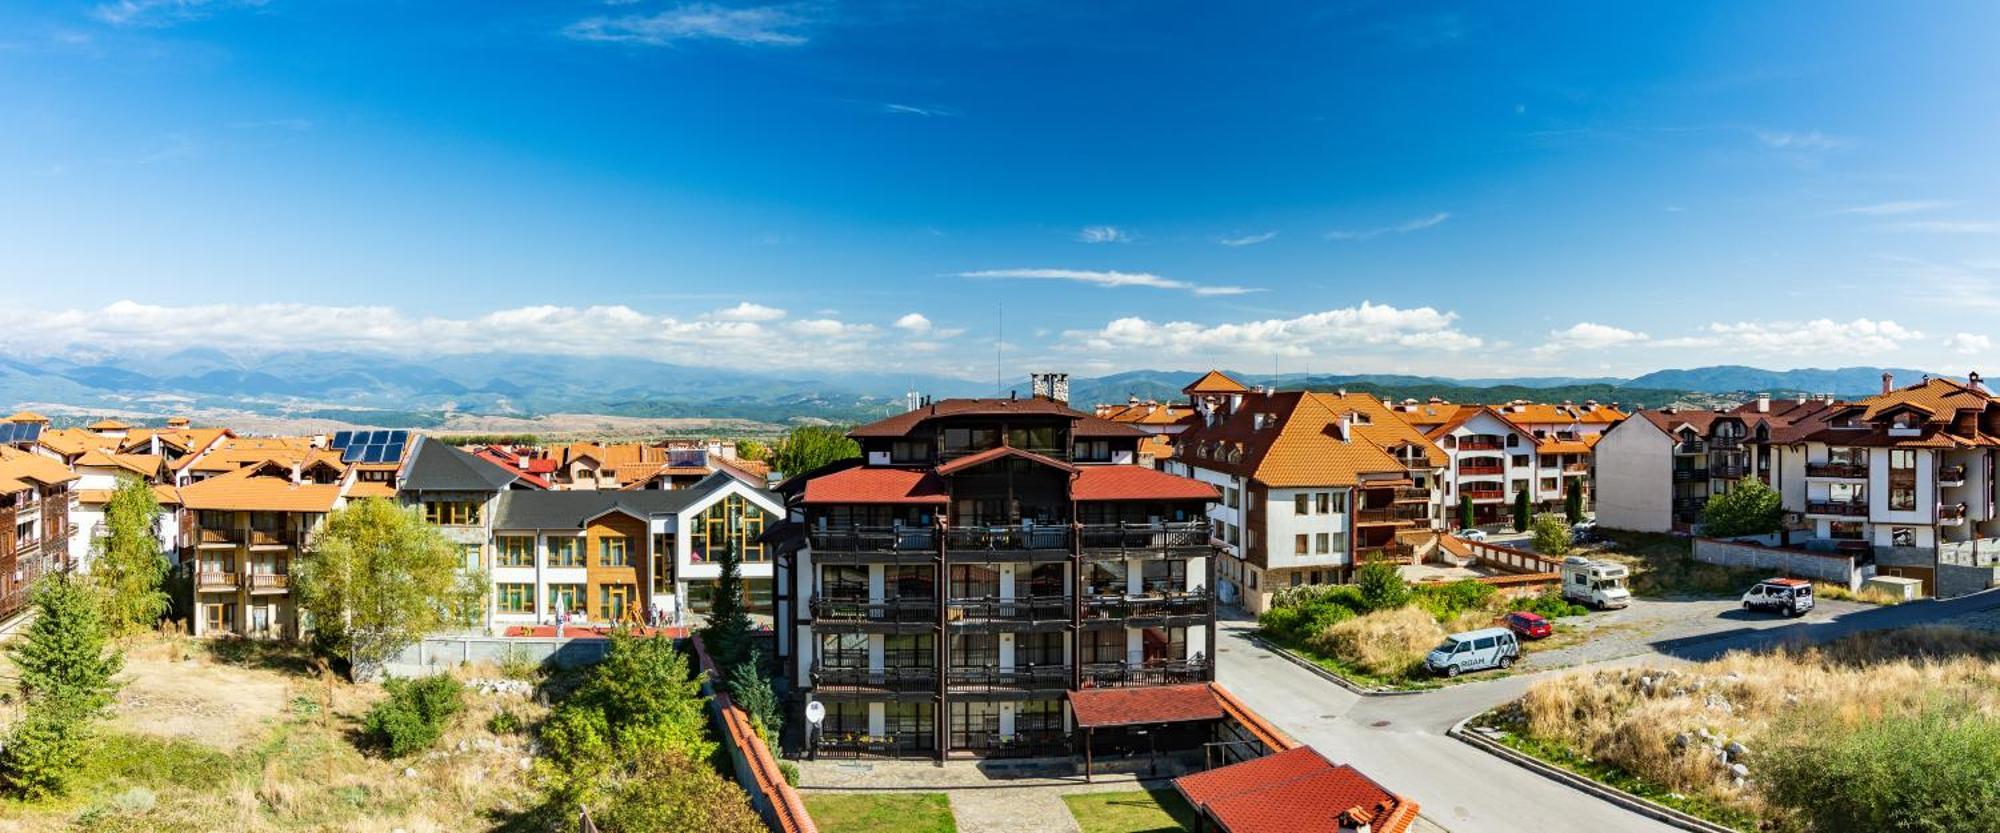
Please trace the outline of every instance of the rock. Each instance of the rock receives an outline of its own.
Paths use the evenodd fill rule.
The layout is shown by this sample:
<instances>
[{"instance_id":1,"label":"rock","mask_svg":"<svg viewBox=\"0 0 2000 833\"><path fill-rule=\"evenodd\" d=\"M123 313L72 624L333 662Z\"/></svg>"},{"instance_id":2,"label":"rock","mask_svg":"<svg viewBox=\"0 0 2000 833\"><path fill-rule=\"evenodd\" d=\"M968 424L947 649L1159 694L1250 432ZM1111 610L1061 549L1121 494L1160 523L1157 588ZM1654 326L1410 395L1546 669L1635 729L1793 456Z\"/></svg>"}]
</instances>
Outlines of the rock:
<instances>
[{"instance_id":1,"label":"rock","mask_svg":"<svg viewBox=\"0 0 2000 833\"><path fill-rule=\"evenodd\" d=\"M526 771L532 768L532 757L524 756L519 758L518 765L521 770Z\"/></svg>"},{"instance_id":2,"label":"rock","mask_svg":"<svg viewBox=\"0 0 2000 833\"><path fill-rule=\"evenodd\" d=\"M1749 773L1747 766L1741 763L1735 763L1730 766L1730 771L1739 781L1747 777Z\"/></svg>"},{"instance_id":3,"label":"rock","mask_svg":"<svg viewBox=\"0 0 2000 833\"><path fill-rule=\"evenodd\" d=\"M1681 732L1674 737L1673 744L1676 749L1688 747L1693 742L1693 738L1688 732Z\"/></svg>"},{"instance_id":4,"label":"rock","mask_svg":"<svg viewBox=\"0 0 2000 833\"><path fill-rule=\"evenodd\" d=\"M406 778L412 778L417 777L418 771L414 768L406 767L403 771L403 776Z\"/></svg>"},{"instance_id":5,"label":"rock","mask_svg":"<svg viewBox=\"0 0 2000 833\"><path fill-rule=\"evenodd\" d=\"M1724 746L1725 750L1733 757L1731 759L1740 758L1748 754L1747 747L1740 743L1732 741Z\"/></svg>"},{"instance_id":6,"label":"rock","mask_svg":"<svg viewBox=\"0 0 2000 833\"><path fill-rule=\"evenodd\" d=\"M457 751L461 753L467 752L470 748L470 747L467 741L461 740L457 745Z\"/></svg>"}]
</instances>

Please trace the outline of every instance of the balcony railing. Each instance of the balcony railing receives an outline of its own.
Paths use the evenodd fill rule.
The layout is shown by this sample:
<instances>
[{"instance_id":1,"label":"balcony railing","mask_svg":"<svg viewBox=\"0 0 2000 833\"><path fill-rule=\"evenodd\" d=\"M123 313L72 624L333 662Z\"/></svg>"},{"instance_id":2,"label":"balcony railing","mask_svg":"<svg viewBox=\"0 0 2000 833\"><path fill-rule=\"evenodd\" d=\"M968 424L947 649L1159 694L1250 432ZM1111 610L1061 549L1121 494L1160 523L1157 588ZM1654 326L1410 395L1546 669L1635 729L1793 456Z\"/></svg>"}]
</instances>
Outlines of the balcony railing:
<instances>
[{"instance_id":1,"label":"balcony railing","mask_svg":"<svg viewBox=\"0 0 2000 833\"><path fill-rule=\"evenodd\" d=\"M1137 595L1117 593L1086 595L1083 616L1088 620L1114 620L1146 616L1191 616L1207 614L1213 607L1211 594L1205 590L1143 593Z\"/></svg>"},{"instance_id":2,"label":"balcony railing","mask_svg":"<svg viewBox=\"0 0 2000 833\"><path fill-rule=\"evenodd\" d=\"M935 667L892 667L877 669L824 666L816 661L811 668L811 676L815 687L837 689L861 689L887 691L924 691L936 688L937 675Z\"/></svg>"},{"instance_id":3,"label":"balcony railing","mask_svg":"<svg viewBox=\"0 0 2000 833\"><path fill-rule=\"evenodd\" d=\"M1368 508L1355 510L1356 523L1388 523L1421 521L1428 517L1428 507L1416 505L1400 505L1399 506Z\"/></svg>"},{"instance_id":4,"label":"balcony railing","mask_svg":"<svg viewBox=\"0 0 2000 833\"><path fill-rule=\"evenodd\" d=\"M910 733L879 736L851 733L820 733L814 744L818 754L832 758L880 757L884 758L929 756L935 753L934 735Z\"/></svg>"},{"instance_id":5,"label":"balcony railing","mask_svg":"<svg viewBox=\"0 0 2000 833\"><path fill-rule=\"evenodd\" d=\"M1807 514L1840 516L1845 517L1866 517L1868 513L1868 504L1864 501L1807 501Z\"/></svg>"},{"instance_id":6,"label":"balcony railing","mask_svg":"<svg viewBox=\"0 0 2000 833\"><path fill-rule=\"evenodd\" d=\"M1676 514L1685 515L1698 515L1705 507L1707 498L1703 497L1685 497L1673 499L1673 509Z\"/></svg>"},{"instance_id":7,"label":"balcony railing","mask_svg":"<svg viewBox=\"0 0 2000 833\"><path fill-rule=\"evenodd\" d=\"M239 529L219 529L203 527L196 529L193 536L194 542L197 546L216 545L236 546L243 541L243 531Z\"/></svg>"},{"instance_id":8,"label":"balcony railing","mask_svg":"<svg viewBox=\"0 0 2000 833\"><path fill-rule=\"evenodd\" d=\"M1205 659L1157 660L1136 664L1125 662L1094 663L1084 664L1082 671L1084 688L1107 688L1192 683L1207 681L1212 677L1212 665Z\"/></svg>"},{"instance_id":9,"label":"balcony railing","mask_svg":"<svg viewBox=\"0 0 2000 833\"><path fill-rule=\"evenodd\" d=\"M873 601L862 598L849 598L815 595L808 604L815 622L853 622L857 623L878 622L890 623L907 622L935 622L938 616L936 600L932 598L902 598Z\"/></svg>"},{"instance_id":10,"label":"balcony railing","mask_svg":"<svg viewBox=\"0 0 2000 833\"><path fill-rule=\"evenodd\" d=\"M1700 440L1689 440L1677 443L1674 448L1674 453L1681 454L1690 454L1701 453L1706 450L1706 444Z\"/></svg>"},{"instance_id":11,"label":"balcony railing","mask_svg":"<svg viewBox=\"0 0 2000 833\"><path fill-rule=\"evenodd\" d=\"M1961 483L1965 480L1966 468L1963 464L1940 467L1937 478L1940 483L1953 484Z\"/></svg>"},{"instance_id":12,"label":"balcony railing","mask_svg":"<svg viewBox=\"0 0 2000 833\"><path fill-rule=\"evenodd\" d=\"M1498 475L1504 473L1504 465L1498 464L1462 464L1457 468L1460 475L1472 476L1487 475Z\"/></svg>"},{"instance_id":13,"label":"balcony railing","mask_svg":"<svg viewBox=\"0 0 2000 833\"><path fill-rule=\"evenodd\" d=\"M249 544L253 547L289 547L295 544L297 536L290 530L251 529L249 533Z\"/></svg>"},{"instance_id":14,"label":"balcony railing","mask_svg":"<svg viewBox=\"0 0 2000 833\"><path fill-rule=\"evenodd\" d=\"M951 733L953 749L974 750L989 758L1052 756L1066 754L1072 747L1070 737L1059 730L1018 731L1010 737L996 732Z\"/></svg>"},{"instance_id":15,"label":"balcony railing","mask_svg":"<svg viewBox=\"0 0 2000 833\"><path fill-rule=\"evenodd\" d=\"M953 598L947 601L947 619L952 622L974 623L981 622L1005 622L1068 621L1072 614L1072 597L1065 595L1045 595L1008 598L990 597Z\"/></svg>"},{"instance_id":16,"label":"balcony railing","mask_svg":"<svg viewBox=\"0 0 2000 833\"><path fill-rule=\"evenodd\" d=\"M197 572L195 585L197 590L235 590L238 586L238 578L236 573L232 572L202 570Z\"/></svg>"},{"instance_id":17,"label":"balcony railing","mask_svg":"<svg viewBox=\"0 0 2000 833\"><path fill-rule=\"evenodd\" d=\"M251 592L280 592L289 590L289 575L276 573L254 573L249 576Z\"/></svg>"},{"instance_id":18,"label":"balcony railing","mask_svg":"<svg viewBox=\"0 0 2000 833\"><path fill-rule=\"evenodd\" d=\"M1941 504L1936 511L1939 522L1950 522L1954 523L1966 520L1968 505L1962 502L1955 504Z\"/></svg>"},{"instance_id":19,"label":"balcony railing","mask_svg":"<svg viewBox=\"0 0 2000 833\"><path fill-rule=\"evenodd\" d=\"M1743 443L1742 437L1724 436L1710 437L1708 441L1711 448L1717 450L1732 450L1740 448Z\"/></svg>"},{"instance_id":20,"label":"balcony railing","mask_svg":"<svg viewBox=\"0 0 2000 833\"><path fill-rule=\"evenodd\" d=\"M966 690L992 690L996 689L1033 690L1067 689L1071 682L1071 667L1065 663L1014 667L988 666L953 666L947 669L947 685L952 688Z\"/></svg>"},{"instance_id":21,"label":"balcony railing","mask_svg":"<svg viewBox=\"0 0 2000 833\"><path fill-rule=\"evenodd\" d=\"M841 552L934 552L937 547L936 530L926 527L885 527L857 526L817 528L808 531L808 540L814 551Z\"/></svg>"},{"instance_id":22,"label":"balcony railing","mask_svg":"<svg viewBox=\"0 0 2000 833\"><path fill-rule=\"evenodd\" d=\"M1478 436L1461 438L1458 443L1458 449L1473 451L1498 450L1502 447L1502 441L1498 438Z\"/></svg>"},{"instance_id":23,"label":"balcony railing","mask_svg":"<svg viewBox=\"0 0 2000 833\"><path fill-rule=\"evenodd\" d=\"M1093 550L1153 551L1180 548L1199 548L1208 546L1211 535L1208 524L1203 521L1185 521L1179 522L1108 524L1085 524L1080 529L1082 548Z\"/></svg>"},{"instance_id":24,"label":"balcony railing","mask_svg":"<svg viewBox=\"0 0 2000 833\"><path fill-rule=\"evenodd\" d=\"M1807 463L1806 468L1807 477L1822 478L1847 479L1865 479L1868 475L1868 467L1864 464L1842 463Z\"/></svg>"},{"instance_id":25,"label":"balcony railing","mask_svg":"<svg viewBox=\"0 0 2000 833\"><path fill-rule=\"evenodd\" d=\"M950 527L945 532L947 548L954 551L1013 551L1036 550L1067 550L1071 548L1072 530L1067 526L1048 525L1031 527L1013 526L996 526Z\"/></svg>"},{"instance_id":26,"label":"balcony railing","mask_svg":"<svg viewBox=\"0 0 2000 833\"><path fill-rule=\"evenodd\" d=\"M1590 464L1586 463L1571 463L1563 465L1562 470L1564 474L1587 474L1590 469Z\"/></svg>"},{"instance_id":27,"label":"balcony railing","mask_svg":"<svg viewBox=\"0 0 2000 833\"><path fill-rule=\"evenodd\" d=\"M1474 501L1499 500L1504 499L1505 494L1503 489L1461 489L1461 495Z\"/></svg>"},{"instance_id":28,"label":"balcony railing","mask_svg":"<svg viewBox=\"0 0 2000 833\"><path fill-rule=\"evenodd\" d=\"M1395 561L1403 559L1413 554L1411 549L1400 544L1392 543L1379 545L1356 545L1355 550L1355 558L1357 562L1366 562L1382 560Z\"/></svg>"},{"instance_id":29,"label":"balcony railing","mask_svg":"<svg viewBox=\"0 0 2000 833\"><path fill-rule=\"evenodd\" d=\"M1675 468L1672 475L1675 482L1687 482L1708 479L1709 473L1707 469Z\"/></svg>"},{"instance_id":30,"label":"balcony railing","mask_svg":"<svg viewBox=\"0 0 2000 833\"><path fill-rule=\"evenodd\" d=\"M1426 503L1431 502L1432 494L1429 489L1400 487L1394 490L1394 501L1401 503L1409 502Z\"/></svg>"},{"instance_id":31,"label":"balcony railing","mask_svg":"<svg viewBox=\"0 0 2000 833\"><path fill-rule=\"evenodd\" d=\"M1742 465L1724 464L1716 464L1709 467L1708 472L1711 477L1726 479L1742 479L1746 474L1746 467Z\"/></svg>"}]
</instances>

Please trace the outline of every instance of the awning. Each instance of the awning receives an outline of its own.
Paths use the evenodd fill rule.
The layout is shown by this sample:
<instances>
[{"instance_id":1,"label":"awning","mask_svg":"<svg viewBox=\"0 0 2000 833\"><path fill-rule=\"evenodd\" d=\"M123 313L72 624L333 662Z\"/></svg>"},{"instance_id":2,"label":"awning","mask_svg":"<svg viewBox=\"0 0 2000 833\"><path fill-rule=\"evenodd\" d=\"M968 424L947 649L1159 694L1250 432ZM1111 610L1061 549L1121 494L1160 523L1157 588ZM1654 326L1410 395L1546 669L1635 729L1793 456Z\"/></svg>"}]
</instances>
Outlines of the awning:
<instances>
[{"instance_id":1,"label":"awning","mask_svg":"<svg viewBox=\"0 0 2000 833\"><path fill-rule=\"evenodd\" d=\"M1087 729L1154 724L1220 720L1226 716L1223 707L1206 682L1153 687L1089 689L1070 691L1068 695L1077 727Z\"/></svg>"}]
</instances>

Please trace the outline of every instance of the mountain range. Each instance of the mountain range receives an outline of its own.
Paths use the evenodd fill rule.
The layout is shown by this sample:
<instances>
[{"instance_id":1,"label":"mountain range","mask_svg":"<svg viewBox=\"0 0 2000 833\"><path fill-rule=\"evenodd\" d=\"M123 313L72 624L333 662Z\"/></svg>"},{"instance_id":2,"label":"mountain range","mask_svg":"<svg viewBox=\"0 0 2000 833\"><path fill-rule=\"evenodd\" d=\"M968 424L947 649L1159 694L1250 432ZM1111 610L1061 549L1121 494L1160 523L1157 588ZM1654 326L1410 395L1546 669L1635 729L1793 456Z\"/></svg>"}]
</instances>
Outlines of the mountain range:
<instances>
[{"instance_id":1,"label":"mountain range","mask_svg":"<svg viewBox=\"0 0 2000 833\"><path fill-rule=\"evenodd\" d=\"M588 414L623 417L724 419L779 423L803 419L853 423L900 411L910 389L934 397L990 395L992 383L938 376L853 372L803 376L686 365L629 358L503 354L457 355L417 360L351 352L297 351L242 357L214 347L162 353L34 359L0 358L0 407L37 407L76 418L105 413L140 415L225 411L395 427L430 427L456 414L522 418L554 414ZM1884 371L1905 385L1926 375L1925 371L1868 367L1776 371L1738 365L1655 371L1635 378L1597 377L1467 378L1384 374L1332 375L1231 373L1247 384L1288 388L1360 390L1389 398L1440 396L1455 401L1502 401L1515 399L1616 401L1626 405L1706 404L1755 394L1827 393L1850 398L1878 393ZM1144 399L1175 400L1196 371L1137 370L1071 381L1071 401L1081 404Z\"/></svg>"}]
</instances>

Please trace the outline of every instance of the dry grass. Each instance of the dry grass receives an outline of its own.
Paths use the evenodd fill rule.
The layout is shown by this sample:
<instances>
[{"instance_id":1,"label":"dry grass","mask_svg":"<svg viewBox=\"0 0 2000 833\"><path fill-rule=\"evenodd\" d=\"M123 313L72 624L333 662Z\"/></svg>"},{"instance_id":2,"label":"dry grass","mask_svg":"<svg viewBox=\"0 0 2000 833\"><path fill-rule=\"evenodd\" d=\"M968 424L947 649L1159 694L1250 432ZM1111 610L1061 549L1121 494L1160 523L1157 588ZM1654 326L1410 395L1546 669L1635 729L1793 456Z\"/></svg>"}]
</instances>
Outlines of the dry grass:
<instances>
[{"instance_id":1,"label":"dry grass","mask_svg":"<svg viewBox=\"0 0 2000 833\"><path fill-rule=\"evenodd\" d=\"M2000 714L2000 635L1953 628L1919 628L1853 637L1826 646L1760 654L1734 653L1714 661L1677 669L1622 668L1574 674L1538 682L1519 703L1511 726L1533 742L1563 750L1593 763L1614 766L1652 786L1762 818L1779 815L1757 791L1757 751L1785 744L1789 732L1836 732L1894 715L1908 715L1942 697L1987 714ZM1749 752L1736 758L1750 769L1750 779L1739 782L1718 758L1716 746L1740 742Z\"/></svg>"},{"instance_id":2,"label":"dry grass","mask_svg":"<svg viewBox=\"0 0 2000 833\"><path fill-rule=\"evenodd\" d=\"M1844 600L1890 607L1907 601L1900 596L1886 592L1878 588L1865 587L1858 591L1853 591L1842 585L1815 581L1813 584L1815 596L1820 599Z\"/></svg>"},{"instance_id":3,"label":"dry grass","mask_svg":"<svg viewBox=\"0 0 2000 833\"><path fill-rule=\"evenodd\" d=\"M65 802L43 805L0 803L0 833L38 833L85 829L96 831L334 831L430 833L491 828L527 807L537 794L519 761L529 754L527 735L495 735L486 729L490 717L504 709L532 723L547 711L524 696L467 693L467 706L433 752L396 762L365 754L354 745L361 714L383 695L378 685L354 685L271 668L288 664L266 656L246 664L226 662L167 637L146 637L129 647L129 672L141 685L142 706L122 699L118 717L104 725L105 742L92 759L83 785ZM185 729L194 721L212 726L215 738L190 736ZM461 677L496 677L490 669L460 669ZM174 719L155 724L144 717L155 712Z\"/></svg>"},{"instance_id":4,"label":"dry grass","mask_svg":"<svg viewBox=\"0 0 2000 833\"><path fill-rule=\"evenodd\" d=\"M1414 675L1427 654L1444 640L1446 632L1431 614L1414 606L1375 612L1331 625L1312 642L1314 649L1342 659L1373 675L1388 678L1402 678Z\"/></svg>"}]
</instances>

